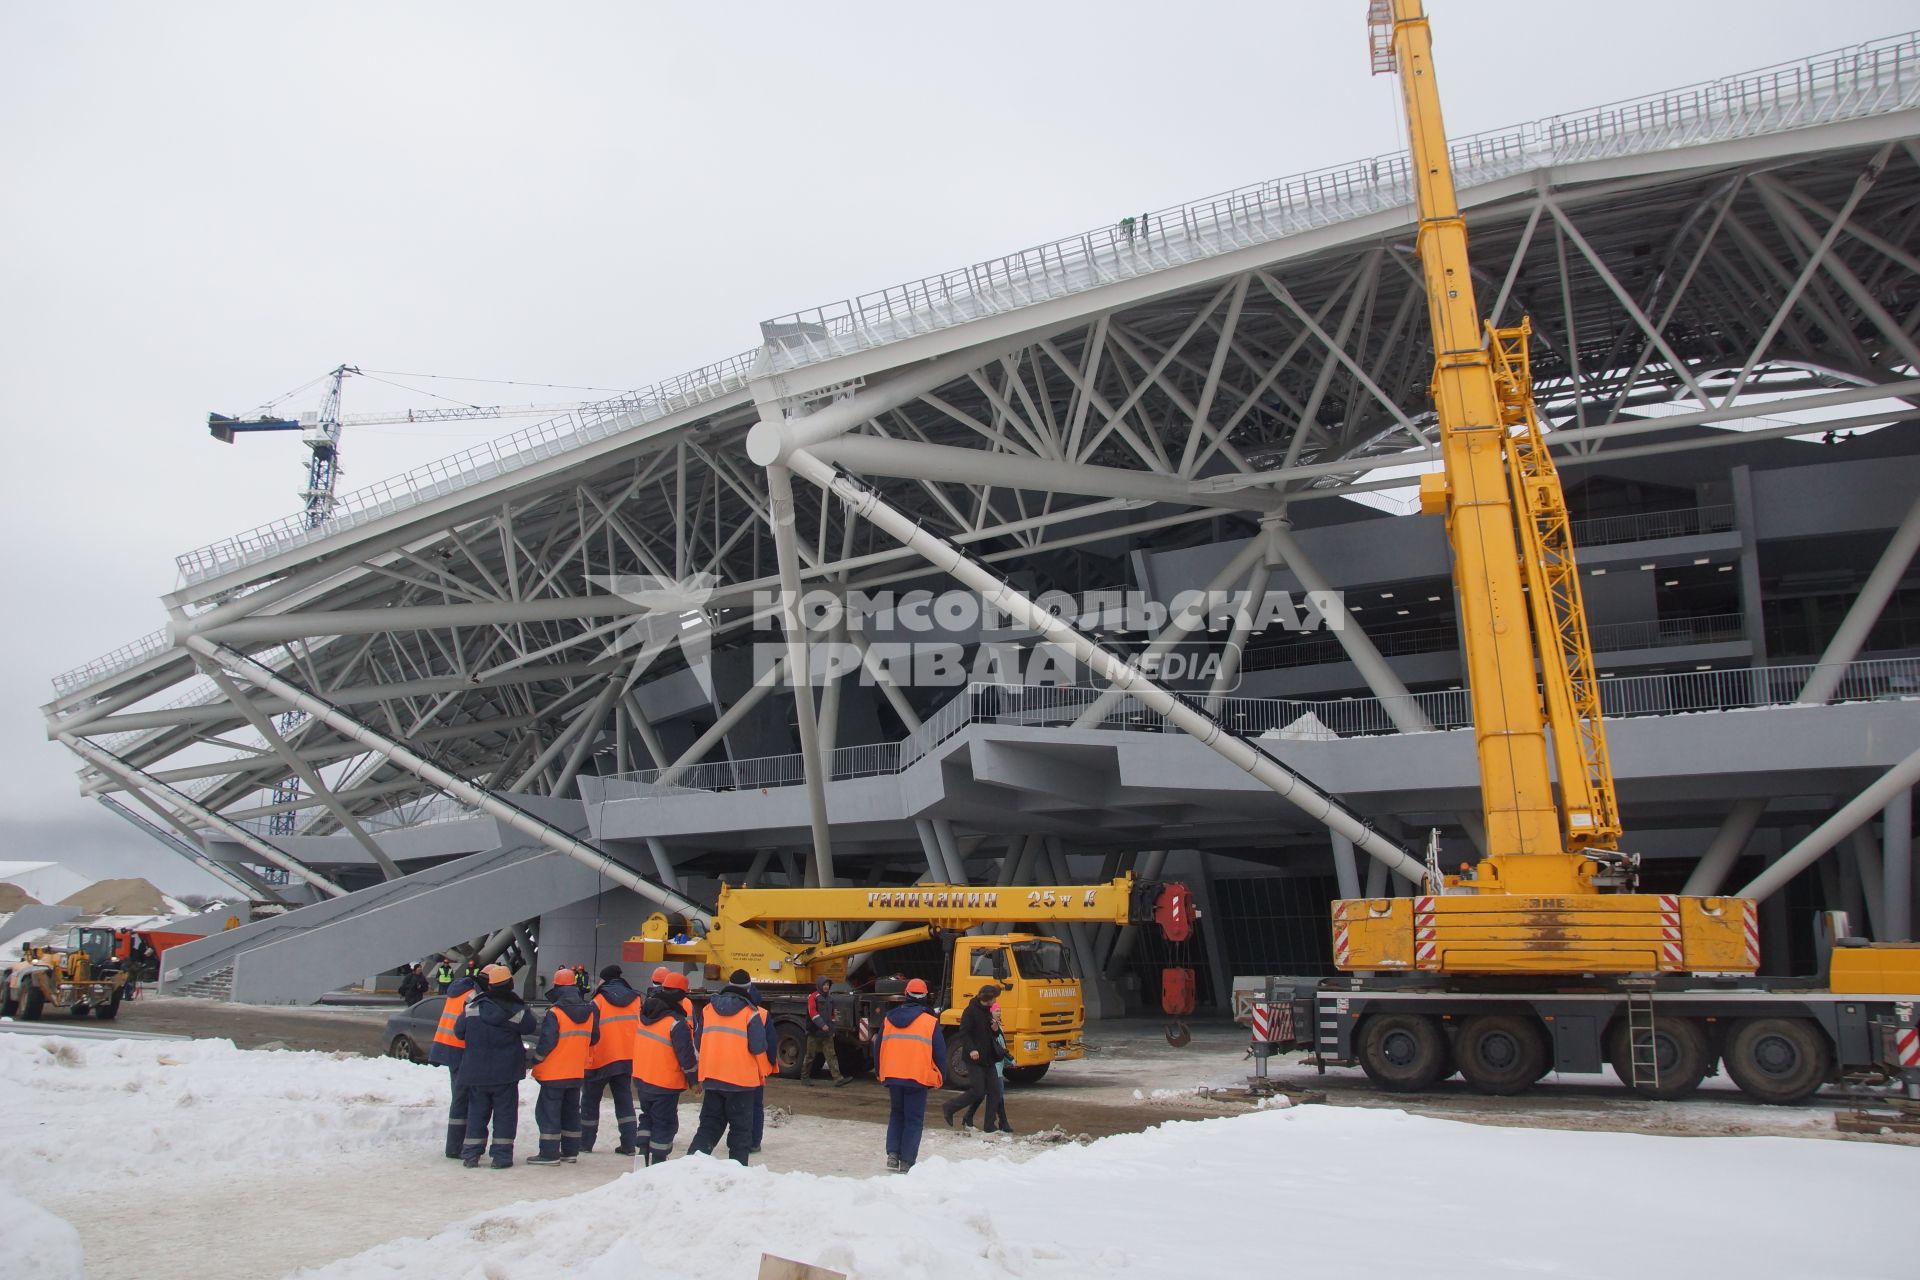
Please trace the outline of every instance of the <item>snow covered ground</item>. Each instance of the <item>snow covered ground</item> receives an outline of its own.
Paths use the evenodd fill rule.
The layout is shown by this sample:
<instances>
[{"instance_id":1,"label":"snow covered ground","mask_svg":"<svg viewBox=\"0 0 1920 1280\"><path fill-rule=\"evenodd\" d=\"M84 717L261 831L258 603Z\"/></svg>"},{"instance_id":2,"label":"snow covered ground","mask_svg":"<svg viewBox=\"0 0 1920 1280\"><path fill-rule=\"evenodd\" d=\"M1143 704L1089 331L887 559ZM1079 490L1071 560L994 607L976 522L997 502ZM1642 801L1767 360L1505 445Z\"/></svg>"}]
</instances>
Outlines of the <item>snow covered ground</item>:
<instances>
[{"instance_id":1,"label":"snow covered ground","mask_svg":"<svg viewBox=\"0 0 1920 1280\"><path fill-rule=\"evenodd\" d=\"M52 1280L79 1276L79 1246L91 1275L216 1280L224 1276L405 1277L513 1280L545 1276L751 1278L763 1250L872 1278L1205 1276L1276 1267L1356 1276L1551 1274L1558 1276L1912 1276L1909 1210L1920 1148L1782 1137L1687 1138L1469 1125L1382 1109L1303 1107L1180 1122L1083 1146L980 1139L936 1128L910 1177L881 1174L880 1127L863 1121L789 1117L768 1132L764 1167L686 1158L641 1173L606 1152L558 1169L466 1170L440 1156L444 1073L393 1061L323 1053L243 1052L222 1041L86 1041L0 1034L0 1221L7 1222L0 1271ZM523 1104L520 1154L531 1152L531 1086Z\"/></svg>"}]
</instances>

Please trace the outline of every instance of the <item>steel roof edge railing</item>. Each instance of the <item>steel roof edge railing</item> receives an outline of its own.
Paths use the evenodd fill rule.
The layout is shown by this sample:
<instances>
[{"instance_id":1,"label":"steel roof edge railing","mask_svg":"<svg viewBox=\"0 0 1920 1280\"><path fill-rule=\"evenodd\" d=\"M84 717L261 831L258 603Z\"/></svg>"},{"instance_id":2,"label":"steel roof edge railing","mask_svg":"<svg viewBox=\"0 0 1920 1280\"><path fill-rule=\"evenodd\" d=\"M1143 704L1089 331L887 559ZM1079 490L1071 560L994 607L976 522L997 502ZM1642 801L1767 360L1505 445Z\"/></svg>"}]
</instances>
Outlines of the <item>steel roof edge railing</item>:
<instances>
[{"instance_id":1,"label":"steel roof edge railing","mask_svg":"<svg viewBox=\"0 0 1920 1280\"><path fill-rule=\"evenodd\" d=\"M1069 727L1104 691L1086 686L1030 686L975 683L947 702L914 733L901 741L836 749L829 774L834 781L901 773L969 725L977 723L1040 728ZM1600 679L1603 709L1609 719L1719 712L1798 705L1799 692L1821 666L1800 664ZM1286 740L1326 740L1400 733L1381 698L1306 699L1224 698L1215 718L1247 737ZM580 779L583 796L591 805L616 800L797 785L805 781L801 755L795 754L703 763L674 770L654 769ZM1869 659L1847 664L1833 703L1920 697L1920 658ZM1440 732L1471 726L1470 695L1463 689L1409 695ZM1165 719L1127 698L1106 714L1098 730L1168 732ZM670 771L675 777L663 786L656 779Z\"/></svg>"},{"instance_id":2,"label":"steel roof edge railing","mask_svg":"<svg viewBox=\"0 0 1920 1280\"><path fill-rule=\"evenodd\" d=\"M85 664L54 676L51 683L57 696L62 696L74 690L82 688L108 675L137 666L172 647L172 638L167 628L161 628L113 650Z\"/></svg>"},{"instance_id":3,"label":"steel roof edge railing","mask_svg":"<svg viewBox=\"0 0 1920 1280\"><path fill-rule=\"evenodd\" d=\"M1298 233L1411 204L1405 152L1393 153L1247 186L947 272L776 318L761 324L773 371L792 369ZM1481 185L1536 168L1697 145L1890 112L1920 104L1920 32L1910 32L1785 63L1506 128L1454 138L1450 147L1461 187Z\"/></svg>"},{"instance_id":4,"label":"steel roof edge railing","mask_svg":"<svg viewBox=\"0 0 1920 1280\"><path fill-rule=\"evenodd\" d=\"M461 489L713 400L743 388L760 354L757 348L640 390L584 406L580 409L475 446L341 496L325 524L308 529L304 514L294 514L176 557L182 583L190 585Z\"/></svg>"}]
</instances>

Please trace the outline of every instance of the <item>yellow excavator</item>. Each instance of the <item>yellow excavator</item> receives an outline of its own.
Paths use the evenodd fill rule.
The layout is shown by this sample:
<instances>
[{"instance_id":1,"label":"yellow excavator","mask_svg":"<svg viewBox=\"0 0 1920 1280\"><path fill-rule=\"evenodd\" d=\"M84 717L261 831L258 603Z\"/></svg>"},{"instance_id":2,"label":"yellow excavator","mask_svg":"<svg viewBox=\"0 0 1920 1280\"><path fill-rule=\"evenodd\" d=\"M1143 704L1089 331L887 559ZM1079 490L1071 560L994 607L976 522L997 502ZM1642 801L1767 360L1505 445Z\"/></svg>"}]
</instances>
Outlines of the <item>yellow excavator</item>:
<instances>
[{"instance_id":1,"label":"yellow excavator","mask_svg":"<svg viewBox=\"0 0 1920 1280\"><path fill-rule=\"evenodd\" d=\"M965 933L980 926L1087 923L1150 928L1173 949L1189 941L1197 916L1187 887L1177 882L1137 882L1127 874L1102 884L1073 886L981 886L922 884L898 888L721 888L711 923L700 937L687 932L685 923L656 912L623 947L623 961L700 967L710 983L743 969L759 988L772 1019L781 1074L800 1074L806 1036L805 996L821 978L844 984L851 959L930 940L941 942L945 973L933 992L944 1025L955 1026L967 1001L989 981L1001 989L1002 1024L1012 1061L1005 1074L1014 1083L1036 1083L1053 1062L1083 1057L1084 1001L1066 943L1043 932ZM882 979L871 989L841 997L837 1037L850 1053L900 996L897 985ZM1184 1044L1185 1028L1176 1020L1193 1010L1194 973L1171 948L1162 975L1161 1007L1172 1017L1168 1039ZM857 937L834 942L834 928L848 924L894 926L887 930L867 928ZM957 1086L967 1070L956 1045L949 1057L948 1083Z\"/></svg>"},{"instance_id":2,"label":"yellow excavator","mask_svg":"<svg viewBox=\"0 0 1920 1280\"><path fill-rule=\"evenodd\" d=\"M1428 21L1420 0L1372 0L1368 14L1373 70L1399 73L1409 134L1420 259L1434 346L1433 394L1443 471L1421 477L1421 511L1446 518L1474 722L1486 847L1478 863L1441 875L1434 859L1418 897L1336 901L1332 925L1335 967L1357 976L1309 984L1269 978L1260 1018L1268 1048L1306 1048L1320 1065L1357 1063L1383 1088L1421 1090L1457 1069L1473 1088L1496 1095L1521 1090L1551 1070L1596 1071L1604 1059L1637 1093L1662 1099L1686 1095L1722 1062L1740 1089L1763 1102L1800 1102L1837 1074L1920 1083L1914 992L1920 992L1920 947L1852 945L1837 928L1825 982L1761 980L1757 905L1749 899L1638 892L1639 859L1620 850L1621 825L1565 501L1534 401L1528 358L1529 323L1500 328L1481 321L1441 111Z\"/></svg>"}]
</instances>

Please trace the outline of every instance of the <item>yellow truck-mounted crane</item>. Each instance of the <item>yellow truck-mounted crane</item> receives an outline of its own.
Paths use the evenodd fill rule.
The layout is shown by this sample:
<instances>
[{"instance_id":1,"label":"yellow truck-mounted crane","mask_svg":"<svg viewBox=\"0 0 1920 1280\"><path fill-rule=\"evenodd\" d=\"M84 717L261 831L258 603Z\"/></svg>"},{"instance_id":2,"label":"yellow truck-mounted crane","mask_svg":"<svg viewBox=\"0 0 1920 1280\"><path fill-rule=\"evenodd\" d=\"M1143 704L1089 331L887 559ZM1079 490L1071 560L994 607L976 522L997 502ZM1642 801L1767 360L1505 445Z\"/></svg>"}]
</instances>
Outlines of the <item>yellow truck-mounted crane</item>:
<instances>
[{"instance_id":1,"label":"yellow truck-mounted crane","mask_svg":"<svg viewBox=\"0 0 1920 1280\"><path fill-rule=\"evenodd\" d=\"M1175 947L1189 939L1196 916L1187 887L1177 882L1138 882L1128 874L1103 884L1074 886L970 886L923 884L898 888L721 888L711 923L702 937L682 932L676 921L656 912L623 947L623 961L701 966L709 982L743 969L759 987L772 1016L781 1073L798 1076L805 1042L805 995L822 978L844 984L851 959L932 939L944 942L946 977L934 992L944 1026L956 1025L963 1005L989 981L1001 988L1002 1026L1013 1061L1006 1076L1017 1084L1038 1081L1052 1062L1083 1057L1084 1001L1064 943L1044 933L1021 931L966 936L965 930L989 924L1048 925L1086 923L1149 927ZM835 1031L849 1051L898 995L878 987L838 998L843 1018ZM1192 970L1177 963L1163 971L1162 1007L1175 1018L1192 1010ZM833 922L906 926L890 932L831 942ZM964 1076L965 1063L950 1052L949 1084Z\"/></svg>"},{"instance_id":2,"label":"yellow truck-mounted crane","mask_svg":"<svg viewBox=\"0 0 1920 1280\"><path fill-rule=\"evenodd\" d=\"M1420 0L1375 0L1368 12L1375 71L1399 71L1411 144L1411 174L1419 217L1418 244L1435 351L1432 387L1444 472L1421 477L1421 510L1446 519L1473 713L1487 848L1478 866L1415 899L1341 902L1335 908L1336 949L1342 969L1456 973L1594 973L1753 972L1758 966L1752 902L1636 893L1637 860L1619 851L1620 823L1564 496L1541 432L1528 371L1527 325L1494 329L1480 320L1433 66L1430 33Z\"/></svg>"},{"instance_id":3,"label":"yellow truck-mounted crane","mask_svg":"<svg viewBox=\"0 0 1920 1280\"><path fill-rule=\"evenodd\" d=\"M1903 1081L1911 1098L1920 1094L1920 945L1863 943L1847 937L1843 912L1824 917L1825 973L1810 977L1759 978L1759 928L1752 900L1637 893L1637 859L1619 851L1621 829L1564 501L1531 393L1527 327L1482 327L1435 81L1430 35L1420 0L1371 0L1369 22L1374 71L1399 71L1406 109L1421 261L1435 349L1433 389L1444 472L1422 478L1422 511L1446 517L1473 706L1487 848L1478 864L1454 877L1430 871L1419 897L1334 903L1334 962L1349 978L1239 980L1235 1004L1255 1030L1255 1056L1301 1048L1320 1066L1357 1064L1384 1089L1417 1091L1456 1071L1478 1092L1517 1093L1550 1071L1594 1072L1604 1063L1643 1097L1681 1098L1723 1064L1742 1092L1765 1103L1800 1103L1837 1076L1864 1082Z\"/></svg>"}]
</instances>

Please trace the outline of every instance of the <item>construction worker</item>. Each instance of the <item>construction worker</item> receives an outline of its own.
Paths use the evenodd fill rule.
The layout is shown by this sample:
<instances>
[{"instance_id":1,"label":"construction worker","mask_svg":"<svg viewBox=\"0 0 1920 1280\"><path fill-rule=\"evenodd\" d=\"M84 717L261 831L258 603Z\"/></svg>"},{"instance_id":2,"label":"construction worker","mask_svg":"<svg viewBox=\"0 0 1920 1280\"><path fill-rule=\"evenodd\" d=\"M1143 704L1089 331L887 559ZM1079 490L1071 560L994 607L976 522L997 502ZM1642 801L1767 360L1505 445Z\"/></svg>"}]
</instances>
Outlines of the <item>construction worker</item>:
<instances>
[{"instance_id":1,"label":"construction worker","mask_svg":"<svg viewBox=\"0 0 1920 1280\"><path fill-rule=\"evenodd\" d=\"M456 1078L467 1091L467 1128L462 1149L463 1166L477 1168L484 1150L490 1155L493 1169L511 1168L513 1143L517 1130L517 1085L526 1074L526 1056L521 1037L534 1033L533 1015L513 988L513 973L506 965L487 964L479 974L484 989L470 1000L455 1024L455 1034L465 1043Z\"/></svg>"},{"instance_id":2,"label":"construction worker","mask_svg":"<svg viewBox=\"0 0 1920 1280\"><path fill-rule=\"evenodd\" d=\"M800 1075L802 1084L810 1086L812 1063L816 1054L821 1055L829 1077L835 1081L836 1087L850 1083L852 1078L840 1071L834 1033L835 1013L831 992L832 980L822 976L807 999L807 1032Z\"/></svg>"},{"instance_id":3,"label":"construction worker","mask_svg":"<svg viewBox=\"0 0 1920 1280\"><path fill-rule=\"evenodd\" d=\"M996 1058L991 1010L1000 993L996 984L987 983L978 990L962 1012L958 1028L960 1049L967 1071L966 1092L959 1097L947 1100L942 1107L943 1122L952 1128L954 1114L965 1111L965 1127L973 1128L972 1117L989 1096L992 1068Z\"/></svg>"},{"instance_id":4,"label":"construction worker","mask_svg":"<svg viewBox=\"0 0 1920 1280\"><path fill-rule=\"evenodd\" d=\"M742 969L731 972L728 982L696 1016L695 1027L698 1078L704 1090L700 1119L688 1153L711 1154L724 1131L730 1157L744 1166L750 1162L755 1094L763 1085L767 1048L764 1022L748 997L749 975Z\"/></svg>"},{"instance_id":5,"label":"construction worker","mask_svg":"<svg viewBox=\"0 0 1920 1280\"><path fill-rule=\"evenodd\" d=\"M692 1076L696 1096L702 1090L697 1078L697 1061L687 1002L688 980L684 974L667 972L658 988L644 999L636 1032L633 1072L637 1085L640 1115L638 1140L642 1146L644 1166L663 1163L670 1155L678 1128L678 1103Z\"/></svg>"},{"instance_id":6,"label":"construction worker","mask_svg":"<svg viewBox=\"0 0 1920 1280\"><path fill-rule=\"evenodd\" d=\"M453 964L447 957L443 956L435 970L434 979L438 993L443 995L448 994L456 975Z\"/></svg>"},{"instance_id":7,"label":"construction worker","mask_svg":"<svg viewBox=\"0 0 1920 1280\"><path fill-rule=\"evenodd\" d=\"M534 1051L533 1075L540 1083L535 1115L540 1149L527 1163L542 1166L576 1161L581 1142L581 1095L591 1050L599 1039L599 1009L581 996L574 968L557 969L549 996L552 1004L543 1020Z\"/></svg>"},{"instance_id":8,"label":"construction worker","mask_svg":"<svg viewBox=\"0 0 1920 1280\"><path fill-rule=\"evenodd\" d=\"M459 1068L465 1043L456 1030L458 1020L476 989L474 980L463 975L445 988L445 999L429 1051L429 1063L448 1067L451 1094L444 1154L449 1158L461 1158L467 1127L467 1094L459 1080Z\"/></svg>"},{"instance_id":9,"label":"construction worker","mask_svg":"<svg viewBox=\"0 0 1920 1280\"><path fill-rule=\"evenodd\" d=\"M876 1074L891 1096L886 1143L888 1170L901 1173L909 1172L916 1161L924 1123L927 1091L944 1085L942 1067L947 1049L936 1015L928 1008L928 985L917 977L906 982L904 1002L885 1015L875 1046Z\"/></svg>"},{"instance_id":10,"label":"construction worker","mask_svg":"<svg viewBox=\"0 0 1920 1280\"><path fill-rule=\"evenodd\" d=\"M601 984L592 997L599 1014L599 1035L589 1053L582 1101L580 1151L592 1152L597 1136L603 1092L611 1092L619 1134L618 1155L634 1155L637 1134L633 1086L635 1033L641 1018L641 997L625 980L620 965L608 965L599 972Z\"/></svg>"},{"instance_id":11,"label":"construction worker","mask_svg":"<svg viewBox=\"0 0 1920 1280\"><path fill-rule=\"evenodd\" d=\"M747 984L747 997L760 1023L765 1041L765 1051L758 1064L761 1072L761 1084L755 1091L754 1097L750 1154L759 1154L765 1127L765 1080L778 1073L777 1038L757 985L750 981Z\"/></svg>"}]
</instances>

